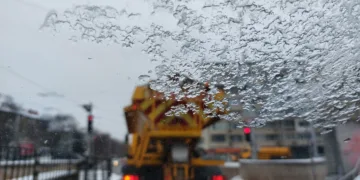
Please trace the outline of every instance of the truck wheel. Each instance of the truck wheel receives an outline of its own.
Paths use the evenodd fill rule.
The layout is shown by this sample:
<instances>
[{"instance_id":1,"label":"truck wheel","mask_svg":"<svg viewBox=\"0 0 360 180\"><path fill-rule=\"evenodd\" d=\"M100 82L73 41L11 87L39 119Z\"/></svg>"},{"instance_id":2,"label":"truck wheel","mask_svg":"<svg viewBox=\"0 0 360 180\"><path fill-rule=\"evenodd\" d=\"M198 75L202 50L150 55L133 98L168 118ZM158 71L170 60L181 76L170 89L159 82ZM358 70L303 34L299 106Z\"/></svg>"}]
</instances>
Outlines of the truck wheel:
<instances>
[{"instance_id":1,"label":"truck wheel","mask_svg":"<svg viewBox=\"0 0 360 180\"><path fill-rule=\"evenodd\" d=\"M211 179L212 176L217 175L222 175L222 173L219 167L215 166L210 166L206 167L196 167L195 170L195 180L207 180Z\"/></svg>"}]
</instances>

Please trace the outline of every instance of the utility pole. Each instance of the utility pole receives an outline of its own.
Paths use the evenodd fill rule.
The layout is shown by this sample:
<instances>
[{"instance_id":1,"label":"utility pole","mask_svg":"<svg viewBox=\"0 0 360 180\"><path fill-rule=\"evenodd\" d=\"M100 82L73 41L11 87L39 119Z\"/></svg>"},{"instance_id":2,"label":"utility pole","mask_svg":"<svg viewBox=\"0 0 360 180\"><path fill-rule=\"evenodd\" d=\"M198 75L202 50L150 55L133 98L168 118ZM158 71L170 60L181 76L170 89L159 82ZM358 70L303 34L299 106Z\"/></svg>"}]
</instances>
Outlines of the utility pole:
<instances>
[{"instance_id":1,"label":"utility pole","mask_svg":"<svg viewBox=\"0 0 360 180\"><path fill-rule=\"evenodd\" d=\"M313 126L313 122L311 120L310 126L308 130L309 131L310 129L310 147L309 147L311 163L312 165L311 167L313 178L314 179L316 180L316 172L314 165L314 158L319 156L318 153L317 141L315 129Z\"/></svg>"},{"instance_id":2,"label":"utility pole","mask_svg":"<svg viewBox=\"0 0 360 180\"><path fill-rule=\"evenodd\" d=\"M316 134L315 129L313 126L313 122L311 120L310 129L311 141L310 139L312 150L312 157L317 157L319 156L318 151L317 138Z\"/></svg>"},{"instance_id":3,"label":"utility pole","mask_svg":"<svg viewBox=\"0 0 360 180\"><path fill-rule=\"evenodd\" d=\"M85 154L86 156L86 165L84 175L85 173L85 179L87 179L88 173L87 171L89 167L90 163L89 161L92 154L92 133L93 129L92 126L93 122L92 107L92 103L88 103L90 104L85 104L82 106L88 114L87 118L88 124L88 128L87 126L88 131L87 142L87 150Z\"/></svg>"},{"instance_id":4,"label":"utility pole","mask_svg":"<svg viewBox=\"0 0 360 180\"><path fill-rule=\"evenodd\" d=\"M245 139L249 144L250 142L251 152L251 159L257 159L257 147L255 139L254 132L253 134L251 128L247 127L246 127L242 130L244 131Z\"/></svg>"},{"instance_id":5,"label":"utility pole","mask_svg":"<svg viewBox=\"0 0 360 180\"><path fill-rule=\"evenodd\" d=\"M20 124L21 118L20 111L16 111L15 123L14 132L13 145L18 146L19 146L20 138Z\"/></svg>"},{"instance_id":6,"label":"utility pole","mask_svg":"<svg viewBox=\"0 0 360 180\"><path fill-rule=\"evenodd\" d=\"M228 128L229 142L229 147L232 148L233 147L232 134L232 124L229 120L228 123Z\"/></svg>"},{"instance_id":7,"label":"utility pole","mask_svg":"<svg viewBox=\"0 0 360 180\"><path fill-rule=\"evenodd\" d=\"M281 146L284 146L285 144L285 132L284 134L285 128L285 123L284 125L285 120L281 120L280 122L280 126L281 132L280 130L281 135L280 140L281 138L280 143L281 141Z\"/></svg>"},{"instance_id":8,"label":"utility pole","mask_svg":"<svg viewBox=\"0 0 360 180\"><path fill-rule=\"evenodd\" d=\"M251 147L252 153L251 151L252 157L252 159L258 159L257 155L258 153L258 151L256 141L255 135L254 133L250 133L250 135L253 140L251 142Z\"/></svg>"},{"instance_id":9,"label":"utility pole","mask_svg":"<svg viewBox=\"0 0 360 180\"><path fill-rule=\"evenodd\" d=\"M233 146L233 141L232 136L233 138L232 131L232 124L229 120L228 123L228 139L229 143L228 141L229 148L232 148ZM231 153L228 153L227 156L227 160L232 161L232 158Z\"/></svg>"}]
</instances>

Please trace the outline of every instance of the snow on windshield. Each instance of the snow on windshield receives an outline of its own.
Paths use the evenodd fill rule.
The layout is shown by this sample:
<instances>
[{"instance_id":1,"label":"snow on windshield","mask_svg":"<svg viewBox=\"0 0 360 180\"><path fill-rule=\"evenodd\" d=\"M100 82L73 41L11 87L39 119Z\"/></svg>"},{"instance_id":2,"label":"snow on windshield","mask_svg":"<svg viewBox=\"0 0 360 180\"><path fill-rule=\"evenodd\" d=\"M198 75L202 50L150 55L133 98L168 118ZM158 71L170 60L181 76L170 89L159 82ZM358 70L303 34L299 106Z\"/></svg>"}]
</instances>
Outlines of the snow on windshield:
<instances>
[{"instance_id":1,"label":"snow on windshield","mask_svg":"<svg viewBox=\"0 0 360 180\"><path fill-rule=\"evenodd\" d=\"M49 12L42 26L42 30L64 31L64 27L71 30L74 35L70 38L75 41L84 40L99 43L116 43L125 48L138 48L149 55L149 59L158 65L153 72L151 69L148 73L154 73L158 78L151 83L153 88L164 92L179 91L178 84L168 82L168 76L179 72L182 77L189 77L202 82L211 80L210 85L221 83L227 89L236 88L244 113L232 113L224 117L230 120L238 117L246 118L247 114L252 114L252 125L259 125L268 121L279 120L286 118L301 118L313 122L325 131L335 125L356 117L359 112L360 72L359 54L360 2L345 0L248 0L244 1L230 0L215 1L203 0L139 0L132 1L127 9L117 9L107 6L96 6L84 5L71 8L64 12ZM149 80L150 75L144 73L139 79ZM219 63L223 65L218 68Z\"/></svg>"}]
</instances>

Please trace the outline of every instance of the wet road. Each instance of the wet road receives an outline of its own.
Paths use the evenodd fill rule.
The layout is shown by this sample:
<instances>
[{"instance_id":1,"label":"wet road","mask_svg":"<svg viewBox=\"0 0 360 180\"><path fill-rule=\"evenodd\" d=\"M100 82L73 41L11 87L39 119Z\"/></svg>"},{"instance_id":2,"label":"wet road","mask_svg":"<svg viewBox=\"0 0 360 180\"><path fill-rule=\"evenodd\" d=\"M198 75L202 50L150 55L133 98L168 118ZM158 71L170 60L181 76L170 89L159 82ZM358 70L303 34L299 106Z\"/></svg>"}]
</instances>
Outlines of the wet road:
<instances>
[{"instance_id":1,"label":"wet road","mask_svg":"<svg viewBox=\"0 0 360 180\"><path fill-rule=\"evenodd\" d=\"M120 175L121 175L121 173L122 163L120 159L113 159L112 166L112 173L114 173ZM117 164L116 162L117 160Z\"/></svg>"}]
</instances>

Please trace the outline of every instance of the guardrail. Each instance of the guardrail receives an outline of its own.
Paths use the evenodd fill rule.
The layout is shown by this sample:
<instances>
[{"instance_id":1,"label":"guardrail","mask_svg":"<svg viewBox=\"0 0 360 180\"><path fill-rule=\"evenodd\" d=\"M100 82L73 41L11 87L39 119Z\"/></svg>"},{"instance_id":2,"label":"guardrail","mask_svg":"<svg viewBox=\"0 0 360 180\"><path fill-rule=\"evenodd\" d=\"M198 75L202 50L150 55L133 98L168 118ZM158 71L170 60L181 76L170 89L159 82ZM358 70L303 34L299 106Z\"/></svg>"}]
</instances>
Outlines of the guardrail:
<instances>
[{"instance_id":1,"label":"guardrail","mask_svg":"<svg viewBox=\"0 0 360 180\"><path fill-rule=\"evenodd\" d=\"M317 158L301 159L272 159L268 160L248 159L241 159L240 162L241 166L240 171L241 177L245 180L260 180L264 179L271 180L289 180L287 179L296 180L325 180L327 173L326 159L322 157L315 157Z\"/></svg>"}]
</instances>

